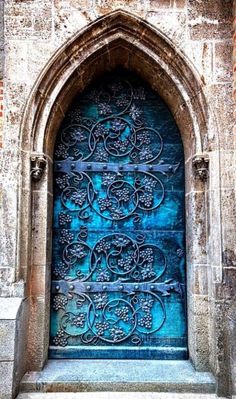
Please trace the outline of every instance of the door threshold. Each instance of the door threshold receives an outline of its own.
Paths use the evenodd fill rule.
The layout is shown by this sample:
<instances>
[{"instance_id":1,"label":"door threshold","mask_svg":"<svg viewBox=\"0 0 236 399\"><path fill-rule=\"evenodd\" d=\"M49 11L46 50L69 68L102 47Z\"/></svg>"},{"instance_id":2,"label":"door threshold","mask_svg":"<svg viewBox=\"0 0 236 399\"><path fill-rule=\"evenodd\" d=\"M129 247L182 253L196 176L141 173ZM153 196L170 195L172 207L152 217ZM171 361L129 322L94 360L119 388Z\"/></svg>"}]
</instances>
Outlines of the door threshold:
<instances>
[{"instance_id":1,"label":"door threshold","mask_svg":"<svg viewBox=\"0 0 236 399\"><path fill-rule=\"evenodd\" d=\"M205 394L191 393L193 394L185 393L164 393L142 392L79 392L75 393L55 392L53 393L22 393L18 395L16 399L217 399L217 395L213 394Z\"/></svg>"},{"instance_id":2,"label":"door threshold","mask_svg":"<svg viewBox=\"0 0 236 399\"><path fill-rule=\"evenodd\" d=\"M99 360L86 359L76 360L65 360L49 360L42 371L26 373L21 382L20 387L20 392L87 392L111 391L116 392L182 392L195 393L215 393L216 389L215 379L211 373L207 372L196 372L190 361L172 360L109 360L105 359Z\"/></svg>"}]
</instances>

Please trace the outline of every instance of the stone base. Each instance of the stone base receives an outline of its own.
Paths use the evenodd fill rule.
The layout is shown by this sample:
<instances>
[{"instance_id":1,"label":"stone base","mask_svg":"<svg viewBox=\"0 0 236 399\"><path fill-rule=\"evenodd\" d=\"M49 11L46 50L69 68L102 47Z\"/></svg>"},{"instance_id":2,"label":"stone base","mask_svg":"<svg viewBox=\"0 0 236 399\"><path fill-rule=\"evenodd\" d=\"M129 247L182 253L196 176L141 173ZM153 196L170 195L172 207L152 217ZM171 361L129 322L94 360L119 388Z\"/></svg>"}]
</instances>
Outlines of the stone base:
<instances>
[{"instance_id":1,"label":"stone base","mask_svg":"<svg viewBox=\"0 0 236 399\"><path fill-rule=\"evenodd\" d=\"M22 305L23 302L21 298L1 298L0 315L0 393L0 399L11 399L14 395L17 387L25 371L24 364L24 359L25 347L23 337L25 324L25 314L24 307Z\"/></svg>"},{"instance_id":2,"label":"stone base","mask_svg":"<svg viewBox=\"0 0 236 399\"><path fill-rule=\"evenodd\" d=\"M142 392L144 393L132 392L98 392L76 393L62 393L33 393L21 394L15 399L215 399L218 397L213 394L202 394L164 393Z\"/></svg>"},{"instance_id":3,"label":"stone base","mask_svg":"<svg viewBox=\"0 0 236 399\"><path fill-rule=\"evenodd\" d=\"M215 381L212 375L206 372L196 372L189 361L127 360L49 360L42 372L35 372L27 373L21 381L20 392L28 393L65 392L104 392L113 391L115 396L118 392L176 392L205 394L211 394L215 393ZM100 397L106 394L102 393Z\"/></svg>"}]
</instances>

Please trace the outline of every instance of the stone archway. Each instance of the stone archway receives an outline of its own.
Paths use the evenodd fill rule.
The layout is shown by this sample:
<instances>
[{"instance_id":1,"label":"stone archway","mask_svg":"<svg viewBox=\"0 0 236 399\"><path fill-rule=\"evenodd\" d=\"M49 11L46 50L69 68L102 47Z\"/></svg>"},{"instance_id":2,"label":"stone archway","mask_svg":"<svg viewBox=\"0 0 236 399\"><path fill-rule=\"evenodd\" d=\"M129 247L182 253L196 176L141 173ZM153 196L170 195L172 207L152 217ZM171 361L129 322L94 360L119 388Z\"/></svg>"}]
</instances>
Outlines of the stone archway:
<instances>
[{"instance_id":1,"label":"stone archway","mask_svg":"<svg viewBox=\"0 0 236 399\"><path fill-rule=\"evenodd\" d=\"M52 157L55 138L65 112L76 94L80 92L102 72L113 69L116 65L121 65L138 74L155 90L160 94L171 110L181 133L185 151L187 230L188 293L189 345L190 357L198 370L209 369L208 313L204 314L198 310L201 304L197 304L195 294L198 290L194 276L199 263L206 265L205 217L207 212L204 183L193 178L192 161L194 156L199 155L201 162L203 152L207 149L207 134L209 130L207 106L204 97L202 81L186 57L173 47L170 41L160 32L137 17L122 11L115 11L89 25L58 50L38 79L27 103L22 122L22 148L28 152L23 161L23 177L28 195L32 195L32 209L22 210L21 231L25 232L22 242L20 264L26 266L19 269L19 274L27 280L28 292L31 297L31 307L29 323L29 369L42 369L48 353L50 280L51 245L52 173ZM34 157L33 166L39 169L46 159L47 166L42 179L30 185L30 177L29 156ZM203 275L207 278L208 272L207 266ZM203 325L206 333L200 333Z\"/></svg>"}]
</instances>

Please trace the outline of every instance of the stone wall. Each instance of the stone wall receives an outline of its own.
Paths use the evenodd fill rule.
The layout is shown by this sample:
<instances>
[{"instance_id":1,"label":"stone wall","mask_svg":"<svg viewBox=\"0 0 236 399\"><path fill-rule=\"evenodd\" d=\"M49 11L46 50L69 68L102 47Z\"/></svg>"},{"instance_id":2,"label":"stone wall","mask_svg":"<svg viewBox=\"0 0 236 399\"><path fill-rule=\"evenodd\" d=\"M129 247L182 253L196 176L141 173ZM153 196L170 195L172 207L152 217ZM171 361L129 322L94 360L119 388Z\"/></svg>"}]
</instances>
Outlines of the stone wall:
<instances>
[{"instance_id":1,"label":"stone wall","mask_svg":"<svg viewBox=\"0 0 236 399\"><path fill-rule=\"evenodd\" d=\"M0 149L2 146L2 142L3 122L3 76L4 58L4 17L3 19L4 11L4 0L1 0L0 3Z\"/></svg>"},{"instance_id":2,"label":"stone wall","mask_svg":"<svg viewBox=\"0 0 236 399\"><path fill-rule=\"evenodd\" d=\"M232 389L231 393L236 396L236 344L235 346L236 338L236 295L235 291L236 283L236 260L234 255L232 265L233 266L231 275L229 276L228 283L229 288L227 293L229 298L230 298L231 304L227 313L228 329L228 338L231 343L229 351L230 362L231 368L231 375ZM233 28L234 28L233 43L234 48L233 49L233 93L234 105L236 100L236 89L235 91L236 85L236 1L234 0L233 9L233 15L234 19ZM234 137L236 137L236 126L234 121L234 127L233 130ZM234 109L234 120L236 115L235 112L235 106ZM236 149L236 144L233 148Z\"/></svg>"},{"instance_id":3,"label":"stone wall","mask_svg":"<svg viewBox=\"0 0 236 399\"><path fill-rule=\"evenodd\" d=\"M12 370L17 368L18 380L27 369L37 369L43 366L43 361L36 360L39 350L44 351L43 360L48 355L46 350L37 346L38 332L36 327L41 323L41 332L47 329L48 321L45 313L41 312L46 298L42 296L42 284L50 286L50 269L41 263L43 255L36 246L42 237L47 241L49 232L43 223L45 219L40 209L48 206L47 198L51 197L50 181L43 181L45 203L37 202L40 187L36 184L31 200L30 165L30 155L35 150L31 131L25 134L23 115L35 90L39 90L30 104L30 111L40 112L37 105L43 98L47 98L47 89L41 92L37 84L45 78L44 72L55 59L54 54L63 46L62 54L67 55L66 42L70 43L73 37L94 21L118 9L132 13L164 34L176 51L170 64L174 64L174 57L186 57L199 79L200 88L194 90L190 98L184 99L180 105L173 94L160 92L168 98L177 118L181 108L195 103L202 92L206 100L205 111L208 119L205 131L202 135L202 149L209 155L209 178L207 183L198 182L193 184L192 153L186 161L186 187L187 229L189 233L187 244L189 277L189 314L192 320L196 320L193 338L189 343L192 360L199 370L211 370L217 378L219 395L225 396L230 393L232 385L229 378L234 362L233 340L235 332L233 301L235 293L236 242L235 177L235 140L232 94L232 0L128 0L5 0L5 15L4 38L5 42L4 95L4 128L2 152L4 159L1 177L3 212L1 216L1 233L0 294L4 298L17 297L25 301L17 305L20 310L14 312L15 320L13 324L16 352L26 344L28 328L33 341L29 340L27 356L22 361L20 366L16 356L2 358L9 368L8 391L2 388L2 398L10 398L10 392L15 389L12 379ZM19 335L17 328L17 315L25 321L23 308L28 310L29 326L26 321L24 334ZM144 62L139 68L141 73L148 75L150 66ZM86 74L78 73L78 81L86 85ZM200 111L192 117L201 122L202 118ZM126 63L129 55L123 54L122 62ZM185 151L190 151L191 137ZM102 24L96 31L97 36L103 28ZM32 263L37 257L38 263ZM71 58L70 63L77 62Z\"/></svg>"}]
</instances>

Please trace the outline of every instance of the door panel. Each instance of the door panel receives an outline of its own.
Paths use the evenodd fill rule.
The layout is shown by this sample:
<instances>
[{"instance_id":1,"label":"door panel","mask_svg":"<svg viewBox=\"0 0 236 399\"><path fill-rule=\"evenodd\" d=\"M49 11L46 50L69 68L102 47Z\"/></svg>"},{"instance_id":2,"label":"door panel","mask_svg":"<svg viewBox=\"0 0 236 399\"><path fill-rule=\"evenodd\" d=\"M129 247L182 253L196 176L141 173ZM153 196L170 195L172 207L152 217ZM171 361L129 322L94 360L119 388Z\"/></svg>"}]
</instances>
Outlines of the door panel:
<instances>
[{"instance_id":1,"label":"door panel","mask_svg":"<svg viewBox=\"0 0 236 399\"><path fill-rule=\"evenodd\" d=\"M185 287L184 174L184 156L180 134L172 116L162 99L137 77L124 71L116 71L107 75L76 98L64 119L56 141L54 159L54 213L53 236L52 293L50 356L55 358L144 358L185 359L187 355Z\"/></svg>"}]
</instances>

